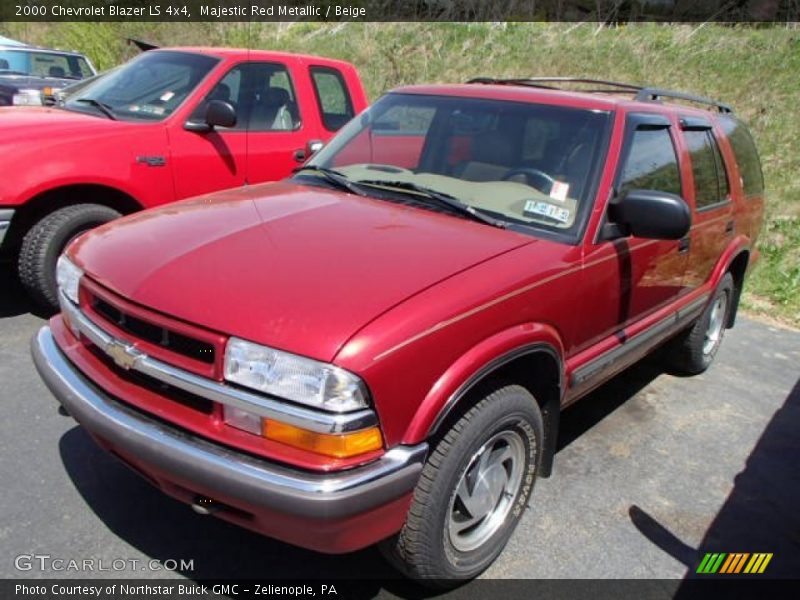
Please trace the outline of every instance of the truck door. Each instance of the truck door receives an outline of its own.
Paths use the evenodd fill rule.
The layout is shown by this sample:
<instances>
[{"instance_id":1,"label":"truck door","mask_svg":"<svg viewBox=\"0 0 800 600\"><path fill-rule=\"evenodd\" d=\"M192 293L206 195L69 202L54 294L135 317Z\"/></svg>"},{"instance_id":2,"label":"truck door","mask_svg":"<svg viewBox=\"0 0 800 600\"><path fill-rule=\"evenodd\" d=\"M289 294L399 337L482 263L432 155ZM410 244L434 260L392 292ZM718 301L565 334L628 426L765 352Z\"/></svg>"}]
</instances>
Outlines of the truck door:
<instances>
[{"instance_id":1,"label":"truck door","mask_svg":"<svg viewBox=\"0 0 800 600\"><path fill-rule=\"evenodd\" d=\"M246 178L246 152L247 144L246 131L247 119L241 111L241 98L244 92L246 65L238 65L230 69L211 90L208 94L199 101L189 117L188 121L204 122L207 105L211 100L222 100L230 103L237 112L237 124L230 128L217 127L212 130L198 132L186 130L184 122L178 122L169 130L176 195L179 199L244 185Z\"/></svg>"},{"instance_id":2,"label":"truck door","mask_svg":"<svg viewBox=\"0 0 800 600\"><path fill-rule=\"evenodd\" d=\"M286 64L278 62L261 62L248 65L247 94L244 99L249 117L247 137L247 181L251 184L282 179L290 175L293 169L303 163L310 154L309 141L322 138L315 112L308 83L296 63Z\"/></svg>"},{"instance_id":3,"label":"truck door","mask_svg":"<svg viewBox=\"0 0 800 600\"><path fill-rule=\"evenodd\" d=\"M690 289L697 288L708 280L718 260L734 234L734 224L728 173L710 122L703 117L683 117L680 121L683 136L690 159L693 183L687 195L694 205L691 230L688 235L690 251L683 285Z\"/></svg>"}]
</instances>

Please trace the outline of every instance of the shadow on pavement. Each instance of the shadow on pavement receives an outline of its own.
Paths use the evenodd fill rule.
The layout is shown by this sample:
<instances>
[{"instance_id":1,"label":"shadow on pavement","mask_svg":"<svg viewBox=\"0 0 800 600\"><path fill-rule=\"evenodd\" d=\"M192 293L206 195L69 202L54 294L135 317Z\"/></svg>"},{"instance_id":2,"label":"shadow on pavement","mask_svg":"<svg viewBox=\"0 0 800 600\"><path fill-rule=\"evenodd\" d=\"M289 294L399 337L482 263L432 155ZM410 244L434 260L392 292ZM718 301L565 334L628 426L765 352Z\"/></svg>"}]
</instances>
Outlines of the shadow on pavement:
<instances>
[{"instance_id":1,"label":"shadow on pavement","mask_svg":"<svg viewBox=\"0 0 800 600\"><path fill-rule=\"evenodd\" d=\"M688 567L684 582L678 590L676 598L695 591L693 581L711 576L695 574L705 553L774 553L763 575L757 577L795 579L800 578L800 471L800 455L797 442L800 429L800 380L798 380L782 407L774 414L749 456L744 470L736 476L733 489L708 529L697 549L685 544L670 532L667 524L661 525L639 507L631 506L629 514L634 526L653 543Z\"/></svg>"},{"instance_id":2,"label":"shadow on pavement","mask_svg":"<svg viewBox=\"0 0 800 600\"><path fill-rule=\"evenodd\" d=\"M267 578L306 579L359 579L357 597L372 598L384 591L405 598L427 598L437 594L398 576L373 547L348 555L330 556L298 548L245 530L217 519L196 515L186 506L164 495L96 445L83 428L75 427L62 436L59 447L62 459L69 476L86 503L109 529L123 540L154 559L194 559L193 568L180 571L182 575L195 580L226 578L245 579ZM663 371L649 360L632 367L565 412L562 418L560 448L565 447L641 390ZM461 587L458 594L472 595L469 588L479 582L474 582ZM348 596L355 591L348 585Z\"/></svg>"},{"instance_id":3,"label":"shadow on pavement","mask_svg":"<svg viewBox=\"0 0 800 600\"><path fill-rule=\"evenodd\" d=\"M660 363L657 354L653 354L634 364L574 404L565 409L561 417L557 450L561 451L641 391L660 375L666 372Z\"/></svg>"},{"instance_id":4,"label":"shadow on pavement","mask_svg":"<svg viewBox=\"0 0 800 600\"><path fill-rule=\"evenodd\" d=\"M42 318L49 318L50 314L31 301L23 289L19 281L12 263L6 262L0 262L0 318L11 317L27 313L31 313Z\"/></svg>"},{"instance_id":5,"label":"shadow on pavement","mask_svg":"<svg viewBox=\"0 0 800 600\"><path fill-rule=\"evenodd\" d=\"M383 588L405 598L427 598L431 593L400 577L382 558L376 548L338 556L322 554L292 546L248 531L215 518L197 515L187 506L166 496L100 448L81 427L74 427L62 436L59 443L59 450L68 475L87 504L108 529L142 553L154 559L193 560L193 568L177 570L184 576L199 581L208 579L315 580L350 580L347 589L348 597L374 598ZM354 586L352 579L359 580Z\"/></svg>"}]
</instances>

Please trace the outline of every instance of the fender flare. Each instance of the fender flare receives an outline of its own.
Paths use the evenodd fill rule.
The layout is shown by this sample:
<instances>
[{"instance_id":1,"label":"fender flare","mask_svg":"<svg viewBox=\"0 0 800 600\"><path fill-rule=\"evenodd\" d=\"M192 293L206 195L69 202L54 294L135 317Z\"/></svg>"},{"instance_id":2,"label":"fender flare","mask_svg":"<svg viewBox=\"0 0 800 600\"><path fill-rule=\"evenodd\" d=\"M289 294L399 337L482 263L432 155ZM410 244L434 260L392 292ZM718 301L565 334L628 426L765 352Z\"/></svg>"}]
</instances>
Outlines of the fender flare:
<instances>
[{"instance_id":1,"label":"fender flare","mask_svg":"<svg viewBox=\"0 0 800 600\"><path fill-rule=\"evenodd\" d=\"M735 320L743 287L744 278L752 263L753 251L751 245L751 240L743 235L739 235L730 243L716 264L709 278L712 290L716 289L725 273L729 272L733 264L744 254L748 255L747 263L735 288L733 302L727 325L728 328L733 327Z\"/></svg>"},{"instance_id":2,"label":"fender flare","mask_svg":"<svg viewBox=\"0 0 800 600\"><path fill-rule=\"evenodd\" d=\"M731 241L724 251L715 265L709 278L712 283L712 287L716 286L724 275L729 269L731 264L744 252L751 253L751 244L749 238L741 234Z\"/></svg>"},{"instance_id":3,"label":"fender flare","mask_svg":"<svg viewBox=\"0 0 800 600\"><path fill-rule=\"evenodd\" d=\"M403 443L411 443L415 440L425 440L436 434L447 419L475 387L502 368L523 357L542 354L552 360L557 371L554 384L556 389L545 397L536 397L545 423L545 438L543 448L542 476L549 476L556 443L561 404L565 391L563 346L559 333L550 325L525 323L503 331L485 339L462 354L439 378L430 389L403 436Z\"/></svg>"},{"instance_id":4,"label":"fender flare","mask_svg":"<svg viewBox=\"0 0 800 600\"><path fill-rule=\"evenodd\" d=\"M61 177L54 179L40 181L26 190L21 198L20 205L24 205L39 197L58 193L59 191L84 186L102 188L128 197L138 204L143 208L147 206L139 199L138 190L131 189L127 181L118 178L94 177L81 177Z\"/></svg>"}]
</instances>

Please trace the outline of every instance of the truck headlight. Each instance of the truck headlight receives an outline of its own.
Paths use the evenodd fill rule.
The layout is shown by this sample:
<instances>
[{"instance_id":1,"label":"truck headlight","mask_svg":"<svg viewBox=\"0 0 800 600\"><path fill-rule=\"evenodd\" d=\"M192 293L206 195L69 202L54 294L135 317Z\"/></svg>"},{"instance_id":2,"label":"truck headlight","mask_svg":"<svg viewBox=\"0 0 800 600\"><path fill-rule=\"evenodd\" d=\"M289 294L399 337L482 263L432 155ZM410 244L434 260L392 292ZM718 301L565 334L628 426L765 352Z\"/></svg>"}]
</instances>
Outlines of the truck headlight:
<instances>
[{"instance_id":1,"label":"truck headlight","mask_svg":"<svg viewBox=\"0 0 800 600\"><path fill-rule=\"evenodd\" d=\"M36 89L22 89L12 96L12 104L18 106L39 106L43 105L43 99L41 91Z\"/></svg>"},{"instance_id":2,"label":"truck headlight","mask_svg":"<svg viewBox=\"0 0 800 600\"><path fill-rule=\"evenodd\" d=\"M80 280L83 275L83 271L78 267L63 254L58 259L56 267L56 279L58 288L75 304L79 303L78 291Z\"/></svg>"},{"instance_id":3,"label":"truck headlight","mask_svg":"<svg viewBox=\"0 0 800 600\"><path fill-rule=\"evenodd\" d=\"M228 381L271 395L329 411L344 412L367 407L367 394L365 385L360 378L336 366L231 337L226 346L224 365L224 378Z\"/></svg>"}]
</instances>

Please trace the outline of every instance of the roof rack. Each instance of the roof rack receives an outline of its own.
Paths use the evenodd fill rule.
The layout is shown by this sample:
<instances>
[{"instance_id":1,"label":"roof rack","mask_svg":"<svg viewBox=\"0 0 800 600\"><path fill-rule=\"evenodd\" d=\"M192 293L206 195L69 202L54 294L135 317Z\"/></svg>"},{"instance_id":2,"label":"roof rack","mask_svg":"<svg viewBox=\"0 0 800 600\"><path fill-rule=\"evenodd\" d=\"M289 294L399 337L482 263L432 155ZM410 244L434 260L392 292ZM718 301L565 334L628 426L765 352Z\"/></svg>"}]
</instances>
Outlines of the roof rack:
<instances>
[{"instance_id":1,"label":"roof rack","mask_svg":"<svg viewBox=\"0 0 800 600\"><path fill-rule=\"evenodd\" d=\"M555 90L564 89L556 85L562 83L572 83L597 85L605 87L594 89L584 89L578 91L592 93L635 93L634 100L646 102L661 102L661 98L673 98L715 107L721 113L733 113L732 108L728 105L704 97L663 89L605 80L587 78L557 77L510 78L504 79L485 77L479 77L468 80L466 84L505 85L516 85Z\"/></svg>"},{"instance_id":2,"label":"roof rack","mask_svg":"<svg viewBox=\"0 0 800 600\"><path fill-rule=\"evenodd\" d=\"M642 88L633 99L637 101L658 102L662 98L673 98L713 106L721 113L732 113L733 111L730 105L718 102L708 98L674 91L656 88Z\"/></svg>"},{"instance_id":3,"label":"roof rack","mask_svg":"<svg viewBox=\"0 0 800 600\"><path fill-rule=\"evenodd\" d=\"M510 79L502 79L483 77L478 77L467 81L468 84L520 85L548 89L561 89L556 85L550 85L548 84L569 83L576 83L593 84L620 89L607 89L589 90L589 91L601 93L619 93L620 91L637 92L643 88L641 86L604 80L582 78L560 77L508 78Z\"/></svg>"}]
</instances>

